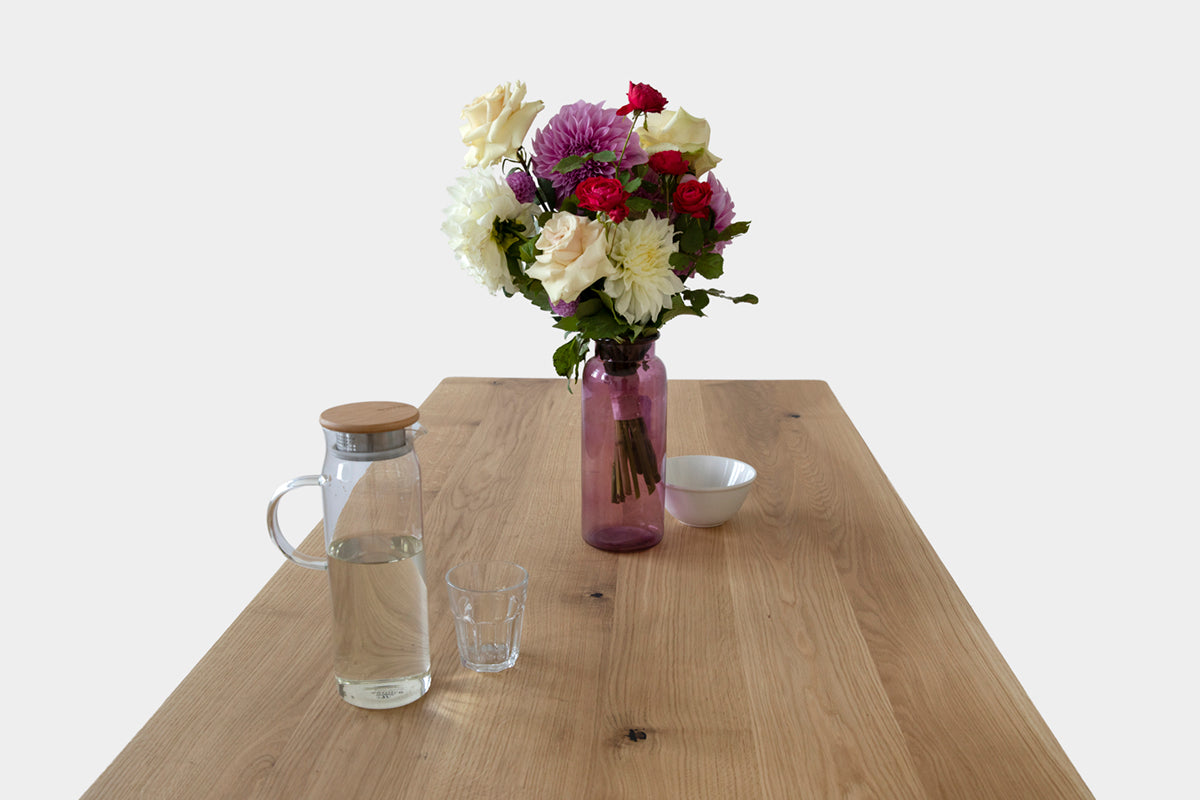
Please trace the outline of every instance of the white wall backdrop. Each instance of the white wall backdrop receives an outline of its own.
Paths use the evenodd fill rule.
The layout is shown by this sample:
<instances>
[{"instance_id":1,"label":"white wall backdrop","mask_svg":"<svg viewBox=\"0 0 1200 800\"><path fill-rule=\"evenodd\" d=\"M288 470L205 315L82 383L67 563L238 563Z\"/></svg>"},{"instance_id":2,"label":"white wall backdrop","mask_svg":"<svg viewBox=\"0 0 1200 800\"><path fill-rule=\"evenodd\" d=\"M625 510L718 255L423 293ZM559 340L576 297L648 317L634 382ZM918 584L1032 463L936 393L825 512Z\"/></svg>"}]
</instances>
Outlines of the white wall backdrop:
<instances>
[{"instance_id":1,"label":"white wall backdrop","mask_svg":"<svg viewBox=\"0 0 1200 800\"><path fill-rule=\"evenodd\" d=\"M753 231L728 249L725 289L759 293L760 306L713 305L709 319L673 321L659 348L673 378L826 378L1097 798L1177 796L1194 783L1182 765L1199 749L1195 679L1198 431L1196 274L1200 259L1200 60L1192 2L947 2L536 4L358 2L40 0L0 10L0 203L5 515L3 772L35 781L20 797L73 797L86 789L284 560L265 536L264 504L280 481L318 469L323 449L316 414L334 404L375 397L420 403L444 375L549 377L559 334L527 303L489 296L458 268L439 229L447 188L461 169L460 106L504 80L524 80L549 109L582 99L620 104L628 80L647 82L712 125L718 172ZM316 517L296 499L300 526Z\"/></svg>"}]
</instances>

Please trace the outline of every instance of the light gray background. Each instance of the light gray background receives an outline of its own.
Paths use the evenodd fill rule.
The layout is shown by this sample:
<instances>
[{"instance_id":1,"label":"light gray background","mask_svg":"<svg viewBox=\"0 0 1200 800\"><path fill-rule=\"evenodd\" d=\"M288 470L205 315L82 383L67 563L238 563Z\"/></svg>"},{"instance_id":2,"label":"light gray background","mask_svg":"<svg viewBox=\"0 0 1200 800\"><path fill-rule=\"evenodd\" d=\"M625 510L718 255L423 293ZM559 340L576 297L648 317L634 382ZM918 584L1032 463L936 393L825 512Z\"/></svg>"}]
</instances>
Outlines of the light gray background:
<instances>
[{"instance_id":1,"label":"light gray background","mask_svg":"<svg viewBox=\"0 0 1200 800\"><path fill-rule=\"evenodd\" d=\"M676 378L823 378L830 384L1058 738L1097 797L1164 797L1195 785L1182 765L1197 751L1194 637L1197 482L1196 289L1200 125L1196 20L1187 2L856 2L780 5L431 3L403 11L389 2L42 2L8 3L0 14L0 261L3 272L3 508L5 517L3 773L37 781L22 797L74 797L86 789L283 561L264 533L264 504L280 481L319 469L323 446L315 416L331 404L376 397L419 403L444 375L549 377L559 334L527 303L488 296L457 267L439 230L447 188L460 170L459 108L501 81L521 79L551 110L579 99L620 104L628 80L650 82L687 111L710 119L720 175L753 231L728 249L725 289L759 293L759 307L714 305L709 319L673 321L659 351ZM302 530L316 513L315 499L288 512Z\"/></svg>"}]
</instances>

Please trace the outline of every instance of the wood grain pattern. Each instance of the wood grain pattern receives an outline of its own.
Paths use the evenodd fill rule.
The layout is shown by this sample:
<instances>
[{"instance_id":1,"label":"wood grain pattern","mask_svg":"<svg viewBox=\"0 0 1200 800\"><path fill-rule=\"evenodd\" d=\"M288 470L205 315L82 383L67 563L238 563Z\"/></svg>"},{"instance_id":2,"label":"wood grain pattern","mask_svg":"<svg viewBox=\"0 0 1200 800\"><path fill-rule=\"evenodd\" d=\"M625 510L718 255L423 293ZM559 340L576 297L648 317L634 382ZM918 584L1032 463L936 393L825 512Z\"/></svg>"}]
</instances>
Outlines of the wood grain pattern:
<instances>
[{"instance_id":1,"label":"wood grain pattern","mask_svg":"<svg viewBox=\"0 0 1200 800\"><path fill-rule=\"evenodd\" d=\"M418 421L419 415L418 409L410 404L387 401L366 401L333 407L322 413L320 417L320 425L329 430L350 433L375 433L400 430L409 426Z\"/></svg>"},{"instance_id":2,"label":"wood grain pattern","mask_svg":"<svg viewBox=\"0 0 1200 800\"><path fill-rule=\"evenodd\" d=\"M824 382L812 381L674 381L669 388L669 454L720 452L754 464L760 477L741 513L718 529L689 529L668 518L664 543L643 553L615 554L591 549L579 538L579 401L560 381L446 379L420 409L429 434L418 444L423 476L434 678L431 693L413 705L389 711L363 711L338 700L331 675L329 604L325 575L286 564L86 794L86 798L344 798L449 797L626 798L1088 798L1089 792ZM441 575L459 560L494 557L516 560L530 568L529 602L521 658L511 671L485 675L460 668ZM302 547L319 552L319 529Z\"/></svg>"}]
</instances>

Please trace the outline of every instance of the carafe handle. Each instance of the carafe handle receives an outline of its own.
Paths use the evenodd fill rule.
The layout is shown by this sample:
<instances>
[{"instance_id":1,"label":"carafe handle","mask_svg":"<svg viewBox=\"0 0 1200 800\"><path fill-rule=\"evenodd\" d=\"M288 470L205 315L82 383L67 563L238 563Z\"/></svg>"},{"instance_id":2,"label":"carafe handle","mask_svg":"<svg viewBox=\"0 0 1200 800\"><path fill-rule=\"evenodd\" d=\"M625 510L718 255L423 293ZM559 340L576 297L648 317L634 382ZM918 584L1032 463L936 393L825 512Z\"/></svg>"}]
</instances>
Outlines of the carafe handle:
<instances>
[{"instance_id":1,"label":"carafe handle","mask_svg":"<svg viewBox=\"0 0 1200 800\"><path fill-rule=\"evenodd\" d=\"M278 505L283 496L294 489L309 486L322 486L329 480L323 475L306 475L294 479L280 486L269 502L267 512L267 523L271 538L287 558L303 567L316 570L328 570L327 557L315 558L296 551L295 547L289 542L281 530L278 518Z\"/></svg>"}]
</instances>

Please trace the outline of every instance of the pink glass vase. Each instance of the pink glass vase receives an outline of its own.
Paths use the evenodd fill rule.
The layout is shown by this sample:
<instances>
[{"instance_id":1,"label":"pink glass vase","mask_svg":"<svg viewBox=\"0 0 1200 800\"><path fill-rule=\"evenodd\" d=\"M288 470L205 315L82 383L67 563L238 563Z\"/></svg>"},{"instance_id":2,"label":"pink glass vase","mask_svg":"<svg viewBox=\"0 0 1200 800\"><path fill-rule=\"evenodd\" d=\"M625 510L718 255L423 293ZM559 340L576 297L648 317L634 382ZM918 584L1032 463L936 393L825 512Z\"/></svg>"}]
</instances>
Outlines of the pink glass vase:
<instances>
[{"instance_id":1,"label":"pink glass vase","mask_svg":"<svg viewBox=\"0 0 1200 800\"><path fill-rule=\"evenodd\" d=\"M664 528L664 487L662 475L666 441L667 385L665 366L653 351L657 335L629 343L603 339L596 342L595 355L585 364L582 391L582 537L590 545L603 550L626 551L652 547L661 541Z\"/></svg>"}]
</instances>

